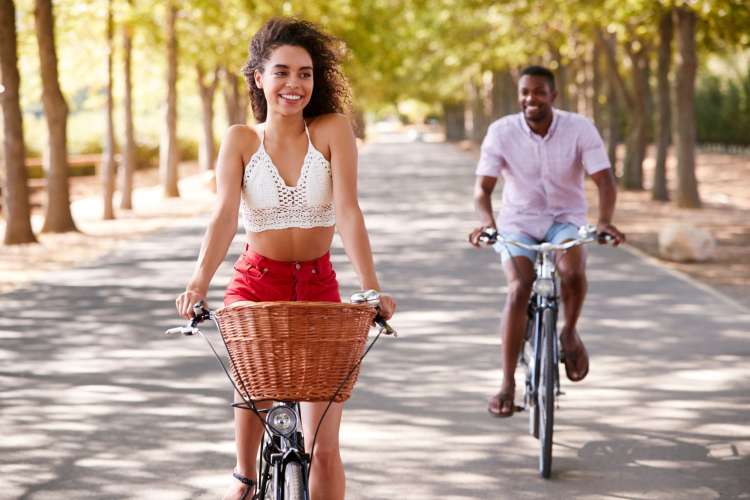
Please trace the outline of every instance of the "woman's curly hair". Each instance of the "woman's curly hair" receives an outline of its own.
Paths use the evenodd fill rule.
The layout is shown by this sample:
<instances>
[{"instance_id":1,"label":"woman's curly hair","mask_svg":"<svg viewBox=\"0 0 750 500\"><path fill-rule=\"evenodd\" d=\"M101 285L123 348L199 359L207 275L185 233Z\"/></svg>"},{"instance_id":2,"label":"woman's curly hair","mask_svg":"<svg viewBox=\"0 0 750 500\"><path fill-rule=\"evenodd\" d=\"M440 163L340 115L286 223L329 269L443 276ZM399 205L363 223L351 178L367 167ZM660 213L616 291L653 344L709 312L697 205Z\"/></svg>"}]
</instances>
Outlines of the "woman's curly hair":
<instances>
[{"instance_id":1,"label":"woman's curly hair","mask_svg":"<svg viewBox=\"0 0 750 500\"><path fill-rule=\"evenodd\" d=\"M273 50L280 46L287 45L297 46L305 49L310 54L313 65L313 91L310 101L303 110L303 117L313 117L328 113L347 113L351 100L349 85L340 69L340 62L344 52L344 45L336 38L323 32L310 22L295 18L273 18L264 24L251 40L249 47L249 56L242 70L247 83L254 117L259 122L264 122L267 117L267 105L263 90L257 87L254 77L254 71L263 72L264 66Z\"/></svg>"}]
</instances>

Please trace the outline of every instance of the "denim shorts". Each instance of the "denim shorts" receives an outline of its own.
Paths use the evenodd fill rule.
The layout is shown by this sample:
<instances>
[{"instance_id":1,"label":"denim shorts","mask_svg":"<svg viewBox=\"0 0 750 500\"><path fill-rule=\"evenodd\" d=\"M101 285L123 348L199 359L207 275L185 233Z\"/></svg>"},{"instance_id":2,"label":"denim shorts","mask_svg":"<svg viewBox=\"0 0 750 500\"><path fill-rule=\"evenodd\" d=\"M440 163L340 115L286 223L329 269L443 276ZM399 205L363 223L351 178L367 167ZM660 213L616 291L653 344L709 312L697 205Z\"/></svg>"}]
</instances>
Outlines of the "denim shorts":
<instances>
[{"instance_id":1,"label":"denim shorts","mask_svg":"<svg viewBox=\"0 0 750 500\"><path fill-rule=\"evenodd\" d=\"M524 233L518 232L500 232L502 237L514 240L531 245L546 242L558 244L568 240L576 239L579 237L578 232L579 227L571 223L554 223L548 230L542 240L538 240ZM502 262L504 263L513 257L523 256L528 258L533 263L536 259L536 252L532 251L507 243L497 242L493 247L501 256Z\"/></svg>"}]
</instances>

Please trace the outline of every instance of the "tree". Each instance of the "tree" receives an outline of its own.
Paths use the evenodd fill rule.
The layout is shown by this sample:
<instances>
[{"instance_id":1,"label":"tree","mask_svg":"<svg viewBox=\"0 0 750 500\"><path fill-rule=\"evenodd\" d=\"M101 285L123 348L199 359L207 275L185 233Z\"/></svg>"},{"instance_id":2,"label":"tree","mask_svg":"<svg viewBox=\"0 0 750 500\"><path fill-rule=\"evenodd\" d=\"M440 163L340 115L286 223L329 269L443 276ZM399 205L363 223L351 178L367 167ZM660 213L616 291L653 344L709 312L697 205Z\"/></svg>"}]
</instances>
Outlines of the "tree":
<instances>
[{"instance_id":1,"label":"tree","mask_svg":"<svg viewBox=\"0 0 750 500\"><path fill-rule=\"evenodd\" d=\"M114 29L112 6L112 0L107 0L106 24L107 50L107 76L105 118L105 130L102 159L100 169L103 192L103 219L107 220L114 219L113 198L115 187L115 175L116 171L115 154L115 147L113 115L113 73Z\"/></svg>"},{"instance_id":2,"label":"tree","mask_svg":"<svg viewBox=\"0 0 750 500\"><path fill-rule=\"evenodd\" d=\"M659 201L669 201L666 174L666 164L671 132L671 104L669 75L671 63L672 19L672 13L670 9L665 9L661 16L659 23L659 41L657 71L658 91L658 129L656 163L653 175L652 192L652 199Z\"/></svg>"},{"instance_id":3,"label":"tree","mask_svg":"<svg viewBox=\"0 0 750 500\"><path fill-rule=\"evenodd\" d=\"M209 80L206 80L205 70L199 61L196 65L197 80L201 102L202 115L203 119L203 133L201 139L199 151L199 163L201 170L207 171L214 169L214 159L216 155L214 141L213 127L214 111L213 105L215 92L219 82L219 67L215 68Z\"/></svg>"},{"instance_id":4,"label":"tree","mask_svg":"<svg viewBox=\"0 0 750 500\"><path fill-rule=\"evenodd\" d=\"M42 80L42 101L48 129L48 143L44 158L44 163L47 176L47 200L45 217L42 232L64 232L77 230L71 214L68 177L67 130L67 121L68 107L59 85L54 34L54 18L51 0L36 0L34 11L36 34L39 49L40 69Z\"/></svg>"},{"instance_id":5,"label":"tree","mask_svg":"<svg viewBox=\"0 0 750 500\"><path fill-rule=\"evenodd\" d=\"M237 20L228 22L226 12L233 6L226 2L199 0L193 0L188 3L183 3L182 9L180 36L189 38L195 42L181 47L180 56L185 63L193 66L195 70L195 80L201 105L202 129L199 146L199 165L202 171L213 170L216 154L214 131L214 110L215 94L220 82L220 70L222 63L226 64L226 57L240 57L236 48L240 30L236 29ZM232 120L236 116L232 108Z\"/></svg>"},{"instance_id":6,"label":"tree","mask_svg":"<svg viewBox=\"0 0 750 500\"><path fill-rule=\"evenodd\" d=\"M624 188L632 190L643 190L643 173L642 166L646 150L648 125L650 118L648 102L650 89L648 80L649 72L648 42L645 38L631 37L624 39L622 44L630 60L632 83L629 87L620 71L613 45L605 34L600 30L597 35L600 46L606 57L608 64L610 78L621 100L629 111L628 116L628 131L626 141L626 150L621 181Z\"/></svg>"},{"instance_id":7,"label":"tree","mask_svg":"<svg viewBox=\"0 0 750 500\"><path fill-rule=\"evenodd\" d=\"M676 113L675 143L677 151L677 178L676 201L678 206L692 208L699 208L701 204L695 172L695 154L696 130L694 104L695 77L697 68L696 41L695 33L697 17L695 12L687 6L682 6L674 9L674 22L676 34L677 56L677 64L675 74L675 91Z\"/></svg>"},{"instance_id":8,"label":"tree","mask_svg":"<svg viewBox=\"0 0 750 500\"><path fill-rule=\"evenodd\" d=\"M222 88L228 125L229 126L236 124L246 124L249 101L248 93L243 91L244 87L244 82L232 71L224 66L221 71L223 78L223 83Z\"/></svg>"},{"instance_id":9,"label":"tree","mask_svg":"<svg viewBox=\"0 0 750 500\"><path fill-rule=\"evenodd\" d=\"M132 201L133 179L136 165L134 129L132 99L133 91L131 69L133 27L131 19L126 19L122 24L123 58L123 74L124 92L123 103L125 136L122 151L122 163L120 169L119 185L120 195L120 209L132 209ZM128 6L132 12L133 1L129 0Z\"/></svg>"},{"instance_id":10,"label":"tree","mask_svg":"<svg viewBox=\"0 0 750 500\"><path fill-rule=\"evenodd\" d=\"M167 96L165 107L165 120L160 145L159 164L160 176L164 197L179 197L178 178L178 170L177 121L177 48L176 23L178 9L174 2L170 0L167 4L165 10L166 60L166 74Z\"/></svg>"},{"instance_id":11,"label":"tree","mask_svg":"<svg viewBox=\"0 0 750 500\"><path fill-rule=\"evenodd\" d=\"M29 196L25 160L22 113L19 99L20 79L18 70L17 43L15 20L15 8L13 0L0 0L0 102L2 106L3 130L3 146L5 165L5 184L3 188L3 211L6 221L4 244L11 245L36 242L31 225Z\"/></svg>"}]
</instances>

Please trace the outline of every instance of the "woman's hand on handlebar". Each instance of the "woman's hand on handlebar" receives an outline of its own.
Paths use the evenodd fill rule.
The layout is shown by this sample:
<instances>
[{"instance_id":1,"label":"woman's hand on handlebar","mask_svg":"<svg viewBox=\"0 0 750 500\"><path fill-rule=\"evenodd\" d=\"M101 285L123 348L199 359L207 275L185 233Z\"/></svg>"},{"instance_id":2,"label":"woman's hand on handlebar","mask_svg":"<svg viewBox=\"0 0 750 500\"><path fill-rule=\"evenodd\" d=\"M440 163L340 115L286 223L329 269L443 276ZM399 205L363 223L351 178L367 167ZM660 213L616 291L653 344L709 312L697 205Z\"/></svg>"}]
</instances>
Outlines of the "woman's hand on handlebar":
<instances>
[{"instance_id":1,"label":"woman's hand on handlebar","mask_svg":"<svg viewBox=\"0 0 750 500\"><path fill-rule=\"evenodd\" d=\"M204 299L204 295L194 290L189 289L177 296L176 303L176 307L179 314L183 319L189 320L193 318L194 314L193 309L194 305L199 303Z\"/></svg>"},{"instance_id":2,"label":"woman's hand on handlebar","mask_svg":"<svg viewBox=\"0 0 750 500\"><path fill-rule=\"evenodd\" d=\"M396 302L394 298L388 294L381 292L380 295L379 310L379 314L384 320L388 320L392 317L396 310Z\"/></svg>"}]
</instances>

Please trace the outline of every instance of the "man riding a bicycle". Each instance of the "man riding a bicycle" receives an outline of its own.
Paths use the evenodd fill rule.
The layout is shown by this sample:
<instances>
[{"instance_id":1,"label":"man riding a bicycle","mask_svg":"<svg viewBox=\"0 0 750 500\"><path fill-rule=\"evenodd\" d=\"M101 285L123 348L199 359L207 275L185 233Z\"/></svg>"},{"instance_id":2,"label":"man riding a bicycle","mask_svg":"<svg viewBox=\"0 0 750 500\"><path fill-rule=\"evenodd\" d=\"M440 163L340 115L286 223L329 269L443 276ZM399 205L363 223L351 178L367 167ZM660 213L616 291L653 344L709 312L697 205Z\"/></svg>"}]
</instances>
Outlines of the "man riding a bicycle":
<instances>
[{"instance_id":1,"label":"man riding a bicycle","mask_svg":"<svg viewBox=\"0 0 750 500\"><path fill-rule=\"evenodd\" d=\"M587 208L583 182L585 173L589 174L597 187L599 215L596 232L610 235L616 246L626 238L612 223L616 197L616 183L603 142L594 125L584 116L552 108L556 95L554 75L548 68L529 66L521 72L518 87L518 95L521 113L506 116L491 124L482 144L474 193L475 207L482 224L469 234L470 244L480 247L480 236L485 229L498 227L492 209L491 197L499 175L503 176L504 182L499 231L506 238L531 244L542 242L560 243L578 238L578 226L585 224ZM503 375L500 391L489 400L488 410L493 416L506 417L513 415L515 390L514 375L527 321L527 307L534 279L535 252L500 243L495 246L501 255L503 267L508 283L508 294L501 323ZM564 325L559 333L567 377L572 381L580 381L587 375L589 367L588 353L576 329L587 288L585 271L586 253L582 246L576 246L557 258L557 271L561 281L561 296L564 306Z\"/></svg>"}]
</instances>

